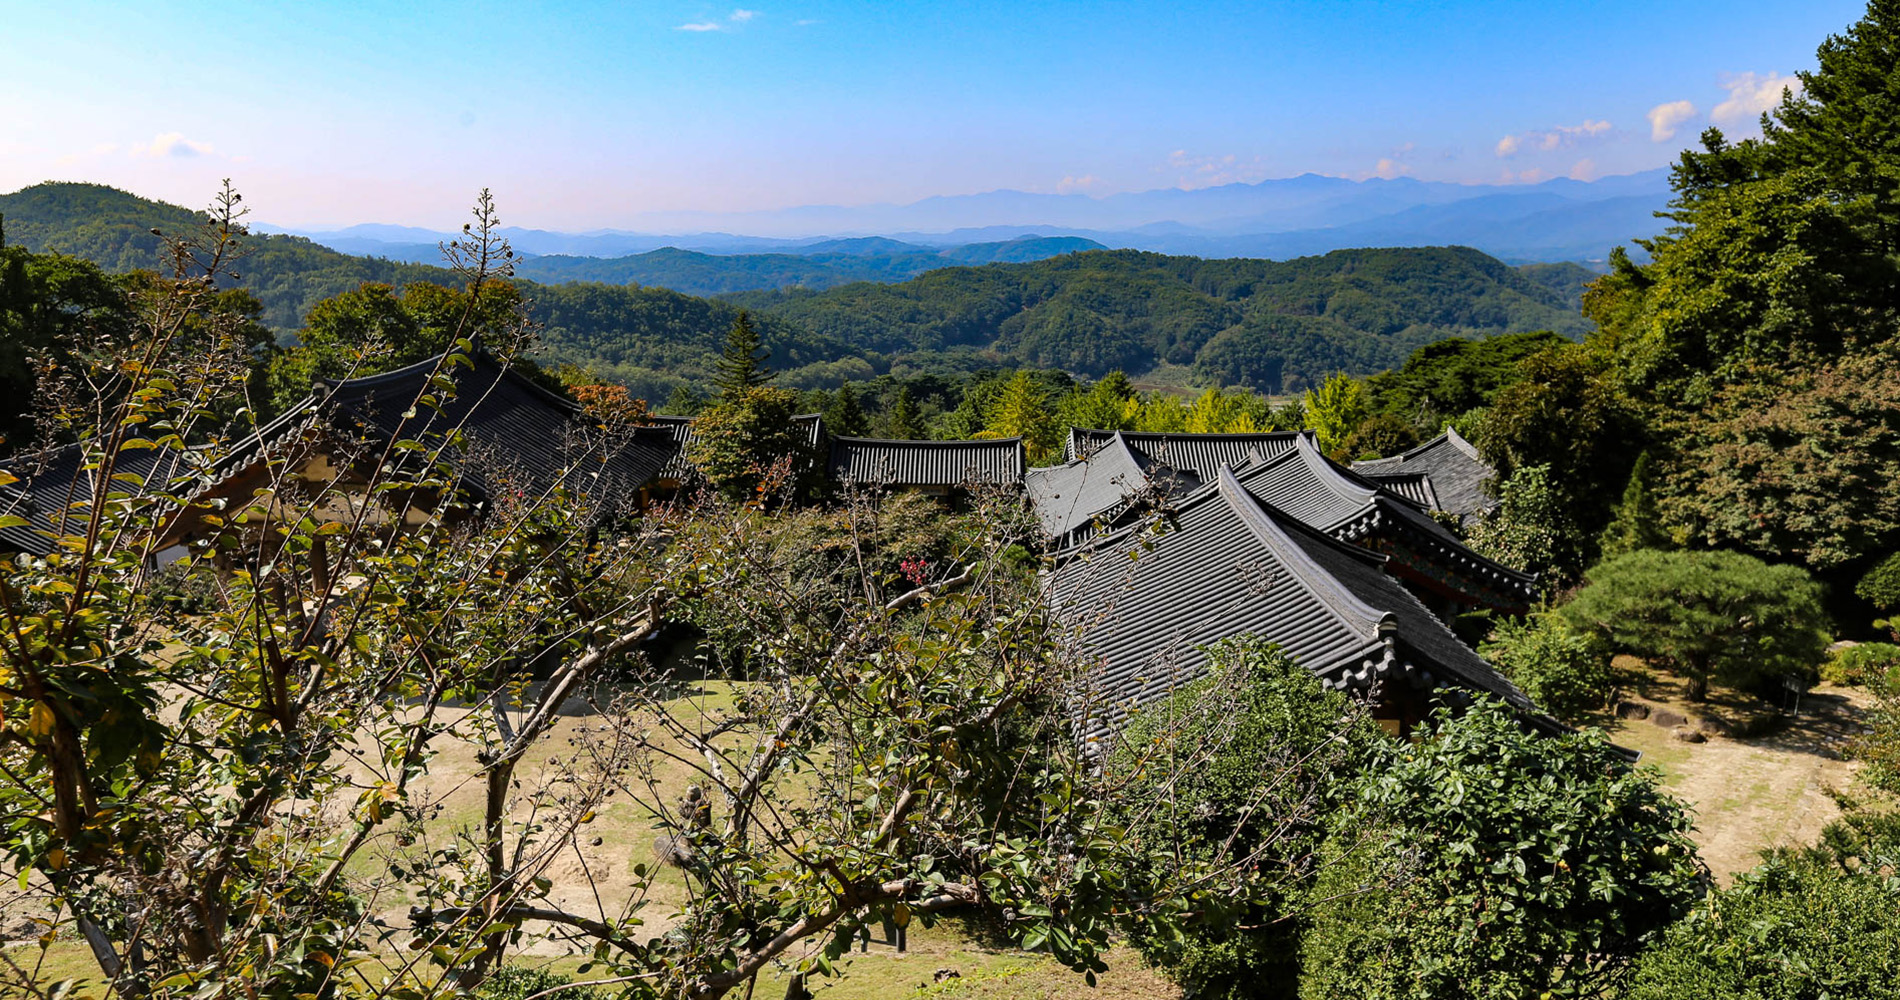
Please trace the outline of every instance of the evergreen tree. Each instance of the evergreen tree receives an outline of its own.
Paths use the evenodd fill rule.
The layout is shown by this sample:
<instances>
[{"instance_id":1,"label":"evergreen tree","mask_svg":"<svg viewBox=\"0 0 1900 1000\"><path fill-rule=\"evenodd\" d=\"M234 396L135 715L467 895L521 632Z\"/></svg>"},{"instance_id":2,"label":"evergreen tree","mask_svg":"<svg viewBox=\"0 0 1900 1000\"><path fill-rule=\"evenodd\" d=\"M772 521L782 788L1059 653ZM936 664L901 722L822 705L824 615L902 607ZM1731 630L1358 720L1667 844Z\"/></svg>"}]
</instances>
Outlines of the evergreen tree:
<instances>
[{"instance_id":1,"label":"evergreen tree","mask_svg":"<svg viewBox=\"0 0 1900 1000\"><path fill-rule=\"evenodd\" d=\"M729 331L721 359L717 362L714 382L723 400L732 400L742 395L748 390L765 385L773 379L774 373L763 365L772 353L763 346L757 330L746 311L741 311Z\"/></svg>"},{"instance_id":2,"label":"evergreen tree","mask_svg":"<svg viewBox=\"0 0 1900 1000\"><path fill-rule=\"evenodd\" d=\"M889 413L889 424L888 433L891 438L908 440L921 439L925 436L918 411L908 386L900 386Z\"/></svg>"},{"instance_id":3,"label":"evergreen tree","mask_svg":"<svg viewBox=\"0 0 1900 1000\"><path fill-rule=\"evenodd\" d=\"M856 394L849 383L844 383L831 398L822 411L825 428L831 434L856 437L865 435L870 427Z\"/></svg>"},{"instance_id":4,"label":"evergreen tree","mask_svg":"<svg viewBox=\"0 0 1900 1000\"><path fill-rule=\"evenodd\" d=\"M705 407L705 399L694 387L687 383L680 383L674 387L662 411L666 415L695 416Z\"/></svg>"},{"instance_id":5,"label":"evergreen tree","mask_svg":"<svg viewBox=\"0 0 1900 1000\"><path fill-rule=\"evenodd\" d=\"M1652 473L1652 460L1646 451L1638 460L1632 471L1621 501L1615 509L1611 523L1605 530L1599 543L1600 557L1605 559L1641 549L1662 549L1671 547L1670 539L1660 526L1660 517L1649 480Z\"/></svg>"}]
</instances>

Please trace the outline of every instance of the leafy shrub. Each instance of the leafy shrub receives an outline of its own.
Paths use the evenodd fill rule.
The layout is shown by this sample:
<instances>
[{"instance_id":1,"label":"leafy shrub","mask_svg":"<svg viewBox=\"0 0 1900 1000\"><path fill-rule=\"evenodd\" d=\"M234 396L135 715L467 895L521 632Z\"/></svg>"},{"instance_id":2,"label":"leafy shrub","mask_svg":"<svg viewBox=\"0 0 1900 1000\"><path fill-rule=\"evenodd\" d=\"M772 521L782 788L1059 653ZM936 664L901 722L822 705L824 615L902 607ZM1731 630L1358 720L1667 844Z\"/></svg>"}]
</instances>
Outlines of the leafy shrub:
<instances>
[{"instance_id":1,"label":"leafy shrub","mask_svg":"<svg viewBox=\"0 0 1900 1000\"><path fill-rule=\"evenodd\" d=\"M1164 922L1142 921L1131 927L1130 941L1147 960L1163 968L1192 997L1221 1000L1293 995L1299 924L1287 919L1307 887L1312 860L1330 822L1341 815L1371 745L1385 740L1342 694L1327 690L1273 645L1238 638L1210 648L1215 676L1138 715L1109 766L1125 780L1118 803L1128 835L1150 851L1156 871L1131 873L1136 884L1184 865L1251 856L1258 858L1244 893L1236 897L1197 899L1198 918L1183 931ZM1184 773L1168 762L1178 756L1207 762Z\"/></svg>"},{"instance_id":2,"label":"leafy shrub","mask_svg":"<svg viewBox=\"0 0 1900 1000\"><path fill-rule=\"evenodd\" d=\"M1863 576L1856 586L1855 593L1872 604L1883 614L1900 610L1900 552L1896 552L1879 562Z\"/></svg>"},{"instance_id":3,"label":"leafy shrub","mask_svg":"<svg viewBox=\"0 0 1900 1000\"><path fill-rule=\"evenodd\" d=\"M1601 995L1621 977L1631 960L1667 929L1701 892L1703 870L1687 833L1691 824L1684 806L1661 789L1659 772L1631 767L1595 729L1552 737L1528 733L1511 710L1487 698L1457 717L1441 714L1420 742L1386 745L1365 775L1360 807L1368 829L1379 832L1355 852L1359 862L1332 866L1317 888L1302 951L1302 996L1434 1000L1441 997L1510 998Z\"/></svg>"},{"instance_id":4,"label":"leafy shrub","mask_svg":"<svg viewBox=\"0 0 1900 1000\"><path fill-rule=\"evenodd\" d=\"M1880 699L1868 720L1868 730L1849 745L1852 755L1863 762L1860 779L1872 787L1900 794L1900 678L1881 692Z\"/></svg>"},{"instance_id":5,"label":"leafy shrub","mask_svg":"<svg viewBox=\"0 0 1900 1000\"><path fill-rule=\"evenodd\" d=\"M1520 621L1502 620L1479 651L1547 712L1560 719L1573 720L1606 705L1616 685L1609 656L1572 631L1560 616L1542 613Z\"/></svg>"},{"instance_id":6,"label":"leafy shrub","mask_svg":"<svg viewBox=\"0 0 1900 1000\"><path fill-rule=\"evenodd\" d=\"M1639 962L1625 1000L1714 1000L1739 996L1767 1000L1894 998L1900 975L1900 882L1891 871L1900 858L1889 843L1883 855L1855 859L1835 858L1823 849L1772 852L1761 867L1738 877L1732 887L1712 893Z\"/></svg>"},{"instance_id":7,"label":"leafy shrub","mask_svg":"<svg viewBox=\"0 0 1900 1000\"><path fill-rule=\"evenodd\" d=\"M1836 650L1820 668L1821 678L1830 683L1851 686L1879 685L1885 683L1900 683L1900 645L1884 643L1863 643Z\"/></svg>"}]
</instances>

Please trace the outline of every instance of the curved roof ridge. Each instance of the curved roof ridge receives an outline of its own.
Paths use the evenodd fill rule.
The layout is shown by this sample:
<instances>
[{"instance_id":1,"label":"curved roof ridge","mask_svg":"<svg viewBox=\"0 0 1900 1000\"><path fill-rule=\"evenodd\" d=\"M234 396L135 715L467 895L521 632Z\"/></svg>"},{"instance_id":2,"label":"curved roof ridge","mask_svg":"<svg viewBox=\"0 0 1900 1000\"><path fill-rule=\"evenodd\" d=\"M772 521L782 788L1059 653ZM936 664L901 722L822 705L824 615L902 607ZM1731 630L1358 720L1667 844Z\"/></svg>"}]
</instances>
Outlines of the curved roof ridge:
<instances>
[{"instance_id":1,"label":"curved roof ridge","mask_svg":"<svg viewBox=\"0 0 1900 1000\"><path fill-rule=\"evenodd\" d=\"M1379 495L1380 491L1377 487L1369 487L1342 474L1338 467L1323 455L1313 441L1303 435L1296 440L1293 453L1297 454L1314 473L1316 478L1342 498L1355 500L1362 504L1372 504Z\"/></svg>"},{"instance_id":2,"label":"curved roof ridge","mask_svg":"<svg viewBox=\"0 0 1900 1000\"><path fill-rule=\"evenodd\" d=\"M1393 616L1367 605L1334 576L1318 564L1286 531L1271 513L1272 509L1254 499L1238 481L1230 467L1222 466L1215 489L1259 541L1279 558L1301 585L1330 608L1344 623L1360 632L1367 639L1374 638L1395 622ZM1354 550L1316 532L1322 542L1345 551ZM1371 556L1381 565L1385 557L1358 549L1354 556Z\"/></svg>"},{"instance_id":3,"label":"curved roof ridge","mask_svg":"<svg viewBox=\"0 0 1900 1000\"><path fill-rule=\"evenodd\" d=\"M1447 425L1443 434L1450 443L1471 458L1482 462L1483 458L1476 446L1465 438L1452 425Z\"/></svg>"}]
</instances>

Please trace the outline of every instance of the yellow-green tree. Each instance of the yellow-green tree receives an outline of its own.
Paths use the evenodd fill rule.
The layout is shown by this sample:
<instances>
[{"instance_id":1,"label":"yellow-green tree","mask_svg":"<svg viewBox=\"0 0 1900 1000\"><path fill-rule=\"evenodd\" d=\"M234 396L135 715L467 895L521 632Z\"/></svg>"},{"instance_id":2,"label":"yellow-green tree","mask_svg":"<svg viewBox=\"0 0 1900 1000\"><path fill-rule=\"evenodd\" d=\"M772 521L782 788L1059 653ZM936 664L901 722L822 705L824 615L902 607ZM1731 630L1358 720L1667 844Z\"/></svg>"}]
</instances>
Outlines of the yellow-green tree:
<instances>
[{"instance_id":1,"label":"yellow-green tree","mask_svg":"<svg viewBox=\"0 0 1900 1000\"><path fill-rule=\"evenodd\" d=\"M1336 455L1342 452L1347 440L1370 413L1370 401L1364 382L1343 374L1335 374L1319 387L1304 393L1303 402L1306 428L1315 432L1320 448L1329 455Z\"/></svg>"},{"instance_id":2,"label":"yellow-green tree","mask_svg":"<svg viewBox=\"0 0 1900 1000\"><path fill-rule=\"evenodd\" d=\"M1060 455L1060 431L1053 417L1046 392L1038 386L1026 371L1019 371L1006 384L989 409L984 428L979 437L989 439L1022 437L1031 465L1052 464Z\"/></svg>"}]
</instances>

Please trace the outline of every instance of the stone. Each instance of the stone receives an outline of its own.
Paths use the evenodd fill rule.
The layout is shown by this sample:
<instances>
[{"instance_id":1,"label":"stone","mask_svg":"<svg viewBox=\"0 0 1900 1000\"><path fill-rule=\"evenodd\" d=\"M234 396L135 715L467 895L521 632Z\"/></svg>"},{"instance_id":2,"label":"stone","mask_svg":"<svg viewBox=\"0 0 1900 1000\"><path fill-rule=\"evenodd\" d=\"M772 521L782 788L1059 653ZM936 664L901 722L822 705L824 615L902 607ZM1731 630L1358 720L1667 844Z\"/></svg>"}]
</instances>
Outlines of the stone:
<instances>
[{"instance_id":1,"label":"stone","mask_svg":"<svg viewBox=\"0 0 1900 1000\"><path fill-rule=\"evenodd\" d=\"M1615 714L1618 718L1639 720L1646 719L1650 716L1651 710L1649 706L1640 703L1621 701L1615 705Z\"/></svg>"},{"instance_id":2,"label":"stone","mask_svg":"<svg viewBox=\"0 0 1900 1000\"><path fill-rule=\"evenodd\" d=\"M1656 709L1649 714L1648 719L1652 724L1662 728L1673 728L1681 726L1687 723L1688 719L1683 715L1668 709Z\"/></svg>"},{"instance_id":3,"label":"stone","mask_svg":"<svg viewBox=\"0 0 1900 1000\"><path fill-rule=\"evenodd\" d=\"M1680 726L1673 731L1673 737L1677 740L1693 744L1706 743L1707 737L1700 729L1687 726Z\"/></svg>"}]
</instances>

